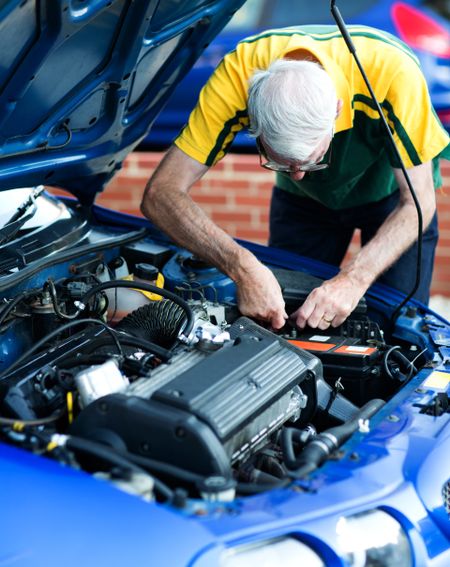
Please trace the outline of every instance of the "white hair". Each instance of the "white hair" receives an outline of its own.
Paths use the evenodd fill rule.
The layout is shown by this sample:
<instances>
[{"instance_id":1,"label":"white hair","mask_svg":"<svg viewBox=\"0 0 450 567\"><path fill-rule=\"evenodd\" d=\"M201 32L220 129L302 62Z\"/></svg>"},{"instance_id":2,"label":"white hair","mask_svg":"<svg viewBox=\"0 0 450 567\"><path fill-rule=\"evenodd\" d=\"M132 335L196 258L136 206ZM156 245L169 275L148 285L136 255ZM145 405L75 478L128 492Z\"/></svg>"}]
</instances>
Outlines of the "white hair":
<instances>
[{"instance_id":1,"label":"white hair","mask_svg":"<svg viewBox=\"0 0 450 567\"><path fill-rule=\"evenodd\" d=\"M280 59L272 63L267 70L256 70L250 79L248 98L248 111L250 122L250 135L256 138L260 136L275 153L285 158L306 161L327 133L331 134L336 116L337 104L336 90L330 77L320 65L312 61Z\"/></svg>"}]
</instances>

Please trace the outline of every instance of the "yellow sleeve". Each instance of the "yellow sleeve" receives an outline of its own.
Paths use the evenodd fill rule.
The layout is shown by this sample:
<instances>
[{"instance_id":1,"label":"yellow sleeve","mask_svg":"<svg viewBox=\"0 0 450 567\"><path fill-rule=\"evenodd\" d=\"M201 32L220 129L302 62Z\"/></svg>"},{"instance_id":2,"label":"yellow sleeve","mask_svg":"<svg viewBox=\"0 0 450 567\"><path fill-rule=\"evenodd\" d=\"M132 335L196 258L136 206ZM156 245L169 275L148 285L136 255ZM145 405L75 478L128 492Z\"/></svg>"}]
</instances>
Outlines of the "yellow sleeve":
<instances>
[{"instance_id":1,"label":"yellow sleeve","mask_svg":"<svg viewBox=\"0 0 450 567\"><path fill-rule=\"evenodd\" d=\"M175 141L175 145L188 155L203 164L211 166L224 157L226 152L238 131L247 126L249 122L247 110L248 88L248 82L255 69L267 68L271 60L277 57L279 49L269 37L251 41L244 41L238 44L235 50L226 55L201 91L198 101L189 118L188 122Z\"/></svg>"},{"instance_id":2,"label":"yellow sleeve","mask_svg":"<svg viewBox=\"0 0 450 567\"><path fill-rule=\"evenodd\" d=\"M393 132L395 141L406 167L410 167L430 161L441 153L446 154L450 151L449 144L449 136L438 119L432 106L425 78L417 64L410 57L403 57L392 79L385 99L382 103L382 107ZM395 168L399 166L395 157L389 152L391 163Z\"/></svg>"}]
</instances>

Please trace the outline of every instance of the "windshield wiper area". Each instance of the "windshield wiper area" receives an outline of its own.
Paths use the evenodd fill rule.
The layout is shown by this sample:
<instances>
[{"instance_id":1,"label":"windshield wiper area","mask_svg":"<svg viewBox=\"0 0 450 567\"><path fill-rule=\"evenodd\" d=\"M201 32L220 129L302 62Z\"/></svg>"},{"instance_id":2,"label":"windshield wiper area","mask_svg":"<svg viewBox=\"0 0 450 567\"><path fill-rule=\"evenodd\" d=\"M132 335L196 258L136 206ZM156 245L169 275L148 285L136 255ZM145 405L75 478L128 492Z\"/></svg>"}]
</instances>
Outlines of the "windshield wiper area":
<instances>
[{"instance_id":1,"label":"windshield wiper area","mask_svg":"<svg viewBox=\"0 0 450 567\"><path fill-rule=\"evenodd\" d=\"M44 186L39 186L31 191L27 199L18 207L16 211L0 230L0 247L14 239L17 234L27 221L31 219L35 214L37 210L36 203L36 199L42 194L45 189Z\"/></svg>"}]
</instances>

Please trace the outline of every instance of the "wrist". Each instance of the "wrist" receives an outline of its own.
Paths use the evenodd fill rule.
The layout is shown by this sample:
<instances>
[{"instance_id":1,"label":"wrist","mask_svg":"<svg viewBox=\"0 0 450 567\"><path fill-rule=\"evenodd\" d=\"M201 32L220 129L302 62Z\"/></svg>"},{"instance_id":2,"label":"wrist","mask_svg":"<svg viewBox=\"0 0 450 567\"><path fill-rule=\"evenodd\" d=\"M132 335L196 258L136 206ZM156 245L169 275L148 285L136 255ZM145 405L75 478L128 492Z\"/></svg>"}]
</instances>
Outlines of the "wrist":
<instances>
[{"instance_id":1,"label":"wrist","mask_svg":"<svg viewBox=\"0 0 450 567\"><path fill-rule=\"evenodd\" d=\"M342 277L351 283L351 285L356 287L361 290L363 294L372 284L375 281L376 277L371 270L365 269L347 264L342 267L337 277Z\"/></svg>"},{"instance_id":2,"label":"wrist","mask_svg":"<svg viewBox=\"0 0 450 567\"><path fill-rule=\"evenodd\" d=\"M250 278L252 273L260 263L252 253L244 248L239 247L233 262L233 265L228 272L229 277L237 284Z\"/></svg>"}]
</instances>

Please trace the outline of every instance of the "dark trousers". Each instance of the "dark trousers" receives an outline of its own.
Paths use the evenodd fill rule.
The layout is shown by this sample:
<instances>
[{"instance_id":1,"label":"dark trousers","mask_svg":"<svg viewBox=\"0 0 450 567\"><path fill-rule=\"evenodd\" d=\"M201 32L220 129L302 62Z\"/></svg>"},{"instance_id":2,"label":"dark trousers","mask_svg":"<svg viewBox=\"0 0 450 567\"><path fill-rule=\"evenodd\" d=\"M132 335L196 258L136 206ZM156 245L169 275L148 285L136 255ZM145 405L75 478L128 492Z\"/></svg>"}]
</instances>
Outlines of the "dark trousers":
<instances>
[{"instance_id":1,"label":"dark trousers","mask_svg":"<svg viewBox=\"0 0 450 567\"><path fill-rule=\"evenodd\" d=\"M269 245L290 251L337 266L342 262L355 229L361 229L361 244L365 244L373 237L380 226L398 204L399 191L376 203L335 211L330 209L311 199L300 197L275 187L273 191L270 212L270 232ZM416 278L417 244L413 244L377 281L408 294L413 288ZM424 303L428 303L436 247L438 239L437 214L423 235L421 283L414 297Z\"/></svg>"}]
</instances>

